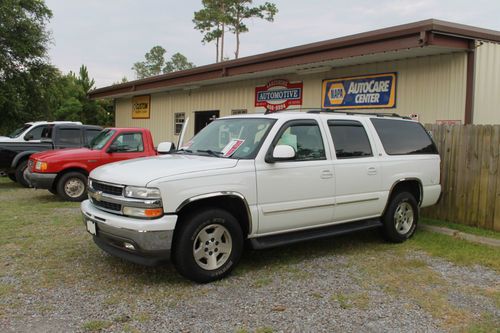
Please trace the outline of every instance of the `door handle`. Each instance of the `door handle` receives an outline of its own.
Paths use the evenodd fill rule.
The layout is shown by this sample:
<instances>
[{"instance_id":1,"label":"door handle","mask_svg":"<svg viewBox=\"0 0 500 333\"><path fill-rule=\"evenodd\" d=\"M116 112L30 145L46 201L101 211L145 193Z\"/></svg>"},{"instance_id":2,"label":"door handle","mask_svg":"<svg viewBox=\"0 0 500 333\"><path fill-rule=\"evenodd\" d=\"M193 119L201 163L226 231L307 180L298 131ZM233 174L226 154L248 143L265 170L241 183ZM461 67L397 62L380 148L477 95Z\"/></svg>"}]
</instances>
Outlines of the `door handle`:
<instances>
[{"instance_id":1,"label":"door handle","mask_svg":"<svg viewBox=\"0 0 500 333\"><path fill-rule=\"evenodd\" d=\"M333 177L333 173L329 170L323 170L321 173L321 174L320 178L323 179L328 179Z\"/></svg>"},{"instance_id":2,"label":"door handle","mask_svg":"<svg viewBox=\"0 0 500 333\"><path fill-rule=\"evenodd\" d=\"M368 175L376 175L377 173L377 169L374 167L369 167L367 170Z\"/></svg>"}]
</instances>

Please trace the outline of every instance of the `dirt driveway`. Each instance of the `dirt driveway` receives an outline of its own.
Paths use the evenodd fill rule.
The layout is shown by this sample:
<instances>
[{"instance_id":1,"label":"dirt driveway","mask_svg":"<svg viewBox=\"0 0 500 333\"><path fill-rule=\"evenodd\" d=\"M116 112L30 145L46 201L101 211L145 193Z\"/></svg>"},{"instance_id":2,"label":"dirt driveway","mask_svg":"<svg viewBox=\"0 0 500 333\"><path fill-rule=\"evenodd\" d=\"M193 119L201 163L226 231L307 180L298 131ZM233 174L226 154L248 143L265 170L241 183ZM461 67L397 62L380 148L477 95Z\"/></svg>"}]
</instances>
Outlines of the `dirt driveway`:
<instances>
[{"instance_id":1,"label":"dirt driveway","mask_svg":"<svg viewBox=\"0 0 500 333\"><path fill-rule=\"evenodd\" d=\"M170 265L154 268L148 268L128 263L104 254L92 242L81 222L77 204L61 202L47 192L21 189L1 178L0 187L0 326L1 332L77 332L93 331L116 332L256 332L387 332L458 331L483 332L498 331L500 324L500 255L496 249L422 231L410 241L400 245L387 244L375 232L361 233L263 251L247 251L239 267L229 279L206 285L197 285L182 279Z\"/></svg>"}]
</instances>

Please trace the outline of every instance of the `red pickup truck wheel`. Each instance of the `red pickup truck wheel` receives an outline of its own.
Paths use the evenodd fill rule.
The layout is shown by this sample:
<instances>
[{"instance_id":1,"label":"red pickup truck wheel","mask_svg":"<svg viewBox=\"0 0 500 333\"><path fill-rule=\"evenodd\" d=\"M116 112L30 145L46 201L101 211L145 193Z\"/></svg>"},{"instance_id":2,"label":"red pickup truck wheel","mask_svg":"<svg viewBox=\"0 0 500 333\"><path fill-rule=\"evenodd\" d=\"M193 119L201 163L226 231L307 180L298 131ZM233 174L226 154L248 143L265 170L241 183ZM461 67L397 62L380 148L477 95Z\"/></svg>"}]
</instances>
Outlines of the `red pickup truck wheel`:
<instances>
[{"instance_id":1,"label":"red pickup truck wheel","mask_svg":"<svg viewBox=\"0 0 500 333\"><path fill-rule=\"evenodd\" d=\"M79 172L68 172L59 179L57 183L57 192L60 197L65 200L77 202L82 201L87 197L87 176Z\"/></svg>"}]
</instances>

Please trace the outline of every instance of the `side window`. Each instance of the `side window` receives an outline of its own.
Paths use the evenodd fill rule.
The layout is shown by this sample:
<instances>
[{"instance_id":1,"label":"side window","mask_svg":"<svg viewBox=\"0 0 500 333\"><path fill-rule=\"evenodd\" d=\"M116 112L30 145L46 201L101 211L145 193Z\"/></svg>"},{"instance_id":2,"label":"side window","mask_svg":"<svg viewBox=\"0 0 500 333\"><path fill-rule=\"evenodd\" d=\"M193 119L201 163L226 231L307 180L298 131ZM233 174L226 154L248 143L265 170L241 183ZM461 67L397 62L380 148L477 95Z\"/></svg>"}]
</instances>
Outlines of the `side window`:
<instances>
[{"instance_id":1,"label":"side window","mask_svg":"<svg viewBox=\"0 0 500 333\"><path fill-rule=\"evenodd\" d=\"M144 150L142 135L141 133L125 133L118 136L112 144L118 147L118 152L143 152Z\"/></svg>"},{"instance_id":2,"label":"side window","mask_svg":"<svg viewBox=\"0 0 500 333\"><path fill-rule=\"evenodd\" d=\"M63 146L76 147L81 146L81 130L78 128L61 128L60 130L59 128L58 139L59 145Z\"/></svg>"},{"instance_id":3,"label":"side window","mask_svg":"<svg viewBox=\"0 0 500 333\"><path fill-rule=\"evenodd\" d=\"M185 113L181 112L183 113L174 113L174 135L180 135L182 130L183 125L185 121Z\"/></svg>"},{"instance_id":4,"label":"side window","mask_svg":"<svg viewBox=\"0 0 500 333\"><path fill-rule=\"evenodd\" d=\"M98 129L86 129L85 132L86 142L89 143L102 131Z\"/></svg>"},{"instance_id":5,"label":"side window","mask_svg":"<svg viewBox=\"0 0 500 333\"><path fill-rule=\"evenodd\" d=\"M289 145L295 150L296 154L295 161L320 160L326 159L324 146L320 130L318 125L314 123L291 123L282 133L276 145Z\"/></svg>"},{"instance_id":6,"label":"side window","mask_svg":"<svg viewBox=\"0 0 500 333\"><path fill-rule=\"evenodd\" d=\"M387 154L392 155L425 154L438 154L437 148L429 135L425 129L421 124L416 122L392 119L379 119L373 118L371 120L379 136Z\"/></svg>"},{"instance_id":7,"label":"side window","mask_svg":"<svg viewBox=\"0 0 500 333\"><path fill-rule=\"evenodd\" d=\"M366 132L362 124L358 121L342 120L336 120L332 121L328 121L329 129L334 143L337 159L357 158L373 156L371 146Z\"/></svg>"},{"instance_id":8,"label":"side window","mask_svg":"<svg viewBox=\"0 0 500 333\"><path fill-rule=\"evenodd\" d=\"M32 137L31 140L40 140L42 136L42 133L47 126L48 125L40 125L42 126L38 126L29 131L26 135L28 135Z\"/></svg>"}]
</instances>

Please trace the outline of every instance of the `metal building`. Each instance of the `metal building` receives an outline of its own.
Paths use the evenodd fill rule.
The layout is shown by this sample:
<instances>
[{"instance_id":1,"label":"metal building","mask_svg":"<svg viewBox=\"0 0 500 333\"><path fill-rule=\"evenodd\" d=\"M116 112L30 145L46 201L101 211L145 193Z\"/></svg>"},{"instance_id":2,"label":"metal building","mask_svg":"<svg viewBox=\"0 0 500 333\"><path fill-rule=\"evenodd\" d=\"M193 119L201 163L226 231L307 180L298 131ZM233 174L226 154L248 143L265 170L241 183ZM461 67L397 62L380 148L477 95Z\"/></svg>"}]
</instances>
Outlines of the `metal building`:
<instances>
[{"instance_id":1,"label":"metal building","mask_svg":"<svg viewBox=\"0 0 500 333\"><path fill-rule=\"evenodd\" d=\"M500 124L500 32L432 19L368 32L237 59L97 89L90 93L91 98L115 98L116 126L133 126L151 128L156 143L163 141L175 141L185 118L190 117L187 137L192 136L214 118L234 114L296 108L322 107L334 110L360 110L370 112L387 112L409 115L423 123Z\"/></svg>"}]
</instances>

